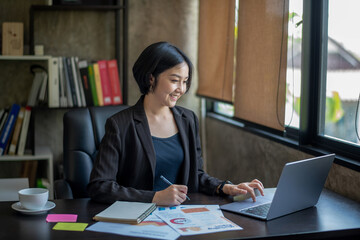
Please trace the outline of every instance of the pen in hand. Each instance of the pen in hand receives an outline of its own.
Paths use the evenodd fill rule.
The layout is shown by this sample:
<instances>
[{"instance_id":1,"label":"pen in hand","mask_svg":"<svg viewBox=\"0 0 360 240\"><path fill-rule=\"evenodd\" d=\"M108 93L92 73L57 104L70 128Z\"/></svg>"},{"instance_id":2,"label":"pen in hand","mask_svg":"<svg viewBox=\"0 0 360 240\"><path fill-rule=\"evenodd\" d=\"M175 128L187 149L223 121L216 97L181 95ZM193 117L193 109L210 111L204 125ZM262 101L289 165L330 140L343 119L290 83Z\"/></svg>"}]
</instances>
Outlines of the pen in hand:
<instances>
[{"instance_id":1,"label":"pen in hand","mask_svg":"<svg viewBox=\"0 0 360 240\"><path fill-rule=\"evenodd\" d=\"M170 185L173 185L171 182L162 175L159 177L165 182ZM186 197L189 201L191 199L186 195Z\"/></svg>"}]
</instances>

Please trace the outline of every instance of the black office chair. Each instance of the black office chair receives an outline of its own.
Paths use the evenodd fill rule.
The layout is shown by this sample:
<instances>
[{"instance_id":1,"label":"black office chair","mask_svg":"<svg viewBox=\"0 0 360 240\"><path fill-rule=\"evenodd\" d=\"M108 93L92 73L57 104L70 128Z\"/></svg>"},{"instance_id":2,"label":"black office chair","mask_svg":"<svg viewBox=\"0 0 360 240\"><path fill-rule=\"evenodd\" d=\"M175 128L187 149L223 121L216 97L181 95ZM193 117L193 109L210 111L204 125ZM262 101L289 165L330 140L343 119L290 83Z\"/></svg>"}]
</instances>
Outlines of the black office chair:
<instances>
[{"instance_id":1,"label":"black office chair","mask_svg":"<svg viewBox=\"0 0 360 240\"><path fill-rule=\"evenodd\" d=\"M56 180L54 184L55 199L68 199L89 197L86 190L93 164L96 157L101 140L105 132L105 125L107 118L129 106L117 105L115 106L93 107L69 110L71 111L65 113L63 120L64 127L63 142L63 156L64 178L59 180Z\"/></svg>"}]
</instances>

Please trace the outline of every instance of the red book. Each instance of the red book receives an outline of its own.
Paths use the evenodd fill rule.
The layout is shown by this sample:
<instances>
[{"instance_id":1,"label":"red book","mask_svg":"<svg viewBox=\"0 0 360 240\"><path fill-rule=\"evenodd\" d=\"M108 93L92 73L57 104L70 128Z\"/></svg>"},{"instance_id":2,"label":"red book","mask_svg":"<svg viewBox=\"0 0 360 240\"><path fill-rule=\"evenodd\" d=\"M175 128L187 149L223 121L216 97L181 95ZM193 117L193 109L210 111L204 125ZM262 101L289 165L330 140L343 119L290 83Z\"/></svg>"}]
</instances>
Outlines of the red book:
<instances>
[{"instance_id":1,"label":"red book","mask_svg":"<svg viewBox=\"0 0 360 240\"><path fill-rule=\"evenodd\" d=\"M99 60L98 63L101 81L102 90L103 96L103 101L104 105L111 105L112 103L112 92L109 77L107 66L107 60Z\"/></svg>"},{"instance_id":2,"label":"red book","mask_svg":"<svg viewBox=\"0 0 360 240\"><path fill-rule=\"evenodd\" d=\"M113 97L112 101L114 105L121 104L122 104L122 94L120 84L118 67L116 58L112 60L107 61L108 71L111 87L112 93L112 97Z\"/></svg>"}]
</instances>

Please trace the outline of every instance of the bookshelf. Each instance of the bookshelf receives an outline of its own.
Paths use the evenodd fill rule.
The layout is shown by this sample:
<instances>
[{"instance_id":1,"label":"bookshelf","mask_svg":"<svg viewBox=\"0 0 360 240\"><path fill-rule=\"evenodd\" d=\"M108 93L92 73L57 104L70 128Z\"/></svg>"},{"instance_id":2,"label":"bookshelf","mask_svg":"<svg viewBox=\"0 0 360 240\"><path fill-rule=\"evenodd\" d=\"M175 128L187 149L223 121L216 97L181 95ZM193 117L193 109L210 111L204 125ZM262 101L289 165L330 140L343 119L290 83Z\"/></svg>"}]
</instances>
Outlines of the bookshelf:
<instances>
[{"instance_id":1,"label":"bookshelf","mask_svg":"<svg viewBox=\"0 0 360 240\"><path fill-rule=\"evenodd\" d=\"M116 5L55 5L51 6L45 5L32 5L30 9L29 35L30 49L30 54L34 54L35 42L35 17L37 13L46 12L65 12L74 11L78 12L101 11L105 12L110 11L114 12L115 20L115 33L114 37L115 53L115 59L117 60L121 83L122 83L122 90L123 104L127 104L128 93L127 92L128 85L127 83L128 75L127 71L128 67L127 58L128 60L128 8L128 0L118 0ZM70 53L64 52L65 55ZM78 56L81 58L84 56Z\"/></svg>"},{"instance_id":2,"label":"bookshelf","mask_svg":"<svg viewBox=\"0 0 360 240\"><path fill-rule=\"evenodd\" d=\"M48 77L51 78L51 60L53 56L65 56L74 55L87 60L100 60L101 57L95 57L86 55L87 51L81 43L75 48L79 49L80 54L74 54L72 50L62 48L61 52L52 51L48 44L53 44L61 49L59 46L66 45L66 40L77 34L77 32L68 32L66 37L53 40L50 36L46 36L47 32L43 33L42 28L47 26L47 20L42 22L42 13L50 13L50 19L63 20L67 12L75 12L77 16L84 14L83 22L87 22L86 15L90 12L100 13L105 15L110 14L111 18L114 23L114 28L110 32L112 46L113 50L104 55L104 58L110 55L117 60L121 84L123 104L127 104L128 93L127 92L128 66L127 62L128 56L128 0L118 0L115 5L105 5L101 6L93 5L89 6L83 5L59 6L37 5L29 5L28 40L28 51L31 55L17 56L4 56L0 55L0 63L7 63L0 69L11 73L14 81L5 81L5 78L1 81L6 82L1 92L2 107L7 106L11 103L22 103L26 102L27 96L32 78L30 73L23 76L17 72L28 72L29 67L32 63L43 65L48 71ZM53 195L54 169L54 162L62 161L62 120L61 115L70 108L51 108L43 106L38 106L33 108L29 129L32 133L33 137L33 155L15 156L4 155L0 157L0 163L15 162L19 163L38 160L46 166L46 170L42 169L40 176L46 173L46 177L49 181L51 186L50 194ZM33 55L39 32L41 32L41 36L50 40L45 43L40 42L45 48L45 56L39 56ZM96 56L102 56L104 49L98 49ZM93 41L97 44L96 39L89 38L89 42ZM50 26L57 31L58 25ZM48 147L38 147L46 143ZM41 24L36 24L39 19ZM39 139L41 144L37 144Z\"/></svg>"},{"instance_id":3,"label":"bookshelf","mask_svg":"<svg viewBox=\"0 0 360 240\"><path fill-rule=\"evenodd\" d=\"M117 0L115 5L54 5L50 6L46 5L31 5L29 16L29 50L30 54L34 54L35 46L39 44L44 46L44 50L45 54L53 56L76 56L81 60L86 60L90 63L92 60L113 59L117 60L122 97L124 106L128 103L128 15L128 0ZM58 138L62 133L62 125L54 127L47 123L53 121L58 123L58 119L51 118L55 115L60 115L68 109L62 107L56 108L36 107L36 115L45 115L48 120L44 120L41 131L35 131L36 147L38 140L53 138ZM62 144L58 144L50 143L55 158L58 162L62 157ZM46 130L49 134L43 135Z\"/></svg>"},{"instance_id":4,"label":"bookshelf","mask_svg":"<svg viewBox=\"0 0 360 240\"><path fill-rule=\"evenodd\" d=\"M31 155L27 154L23 155L4 155L0 156L0 168L7 164L5 163L16 164L22 164L22 170L18 172L19 171L10 171L13 173L10 175L22 175L22 177L32 178L34 179L29 179L30 183L30 186L36 185L36 178L40 176L48 181L49 185L49 198L52 199L54 195L53 194L53 184L54 180L53 169L53 155L49 147L38 147L36 152ZM28 65L35 62L37 63L41 63L45 68L49 69L50 65L51 56L36 56L32 55L14 56L8 56L0 55L0 63L5 61L9 61L18 64L25 62L27 66ZM41 162L36 166L43 166L44 164L46 170L42 172L37 172L38 167L36 167L35 175L30 176L29 172L24 171L24 167L29 163L35 163L35 161ZM28 79L22 79L22 81L26 81ZM30 126L28 131L32 131ZM22 100L26 101L27 97ZM20 168L14 168L18 170ZM8 93L11 94L11 91ZM33 180L33 182L30 181Z\"/></svg>"}]
</instances>

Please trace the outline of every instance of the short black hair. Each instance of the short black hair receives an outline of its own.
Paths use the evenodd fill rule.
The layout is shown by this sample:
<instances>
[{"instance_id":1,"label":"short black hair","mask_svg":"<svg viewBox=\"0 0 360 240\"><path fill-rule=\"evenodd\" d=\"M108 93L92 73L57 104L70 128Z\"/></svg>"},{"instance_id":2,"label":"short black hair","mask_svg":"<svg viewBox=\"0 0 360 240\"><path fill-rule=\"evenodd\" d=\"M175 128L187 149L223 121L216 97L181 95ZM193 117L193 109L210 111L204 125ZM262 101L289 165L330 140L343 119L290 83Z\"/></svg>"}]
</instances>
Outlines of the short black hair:
<instances>
[{"instance_id":1,"label":"short black hair","mask_svg":"<svg viewBox=\"0 0 360 240\"><path fill-rule=\"evenodd\" d=\"M189 68L189 74L187 82L186 92L188 91L191 85L193 66L189 58L179 49L175 46L167 42L158 42L152 44L145 48L138 58L133 67L133 75L137 83L142 94L146 94L149 92L151 84L150 83L151 75L155 78L154 87L155 88L157 84L157 79L160 74L165 71L177 65L185 62Z\"/></svg>"}]
</instances>

